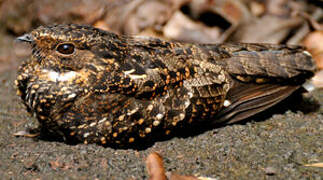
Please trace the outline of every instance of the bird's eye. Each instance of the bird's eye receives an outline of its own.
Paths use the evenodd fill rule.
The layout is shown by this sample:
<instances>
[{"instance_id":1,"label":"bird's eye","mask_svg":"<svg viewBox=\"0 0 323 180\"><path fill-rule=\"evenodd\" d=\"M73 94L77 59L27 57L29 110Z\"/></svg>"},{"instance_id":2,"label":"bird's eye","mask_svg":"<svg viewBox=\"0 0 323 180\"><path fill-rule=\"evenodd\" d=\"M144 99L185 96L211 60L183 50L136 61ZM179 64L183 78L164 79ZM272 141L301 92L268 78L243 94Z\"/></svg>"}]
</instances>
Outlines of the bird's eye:
<instances>
[{"instance_id":1,"label":"bird's eye","mask_svg":"<svg viewBox=\"0 0 323 180\"><path fill-rule=\"evenodd\" d=\"M75 48L73 44L69 43L66 43L58 45L56 49L59 53L63 54L68 55L73 53Z\"/></svg>"}]
</instances>

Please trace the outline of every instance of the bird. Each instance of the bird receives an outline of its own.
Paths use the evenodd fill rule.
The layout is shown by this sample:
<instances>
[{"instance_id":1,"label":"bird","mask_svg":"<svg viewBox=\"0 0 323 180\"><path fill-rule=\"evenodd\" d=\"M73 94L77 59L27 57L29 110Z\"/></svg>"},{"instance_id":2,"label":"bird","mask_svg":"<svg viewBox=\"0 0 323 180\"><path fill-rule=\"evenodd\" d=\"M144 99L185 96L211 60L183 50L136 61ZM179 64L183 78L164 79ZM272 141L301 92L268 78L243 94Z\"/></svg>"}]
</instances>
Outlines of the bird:
<instances>
[{"instance_id":1,"label":"bird","mask_svg":"<svg viewBox=\"0 0 323 180\"><path fill-rule=\"evenodd\" d=\"M295 45L284 45L253 43L232 43L200 44L168 41L156 38L139 36L121 35L106 31L87 25L65 24L59 25L41 26L16 39L30 44L32 48L31 56L20 65L16 81L17 93L21 98L28 111L38 119L41 129L51 134L84 143L95 143L103 145L127 145L145 141L153 136L168 136L178 129L184 130L189 127L197 128L201 125L231 124L238 122L265 110L281 101L298 89L309 79L314 75L316 69L315 64L311 56L303 47Z\"/></svg>"}]
</instances>

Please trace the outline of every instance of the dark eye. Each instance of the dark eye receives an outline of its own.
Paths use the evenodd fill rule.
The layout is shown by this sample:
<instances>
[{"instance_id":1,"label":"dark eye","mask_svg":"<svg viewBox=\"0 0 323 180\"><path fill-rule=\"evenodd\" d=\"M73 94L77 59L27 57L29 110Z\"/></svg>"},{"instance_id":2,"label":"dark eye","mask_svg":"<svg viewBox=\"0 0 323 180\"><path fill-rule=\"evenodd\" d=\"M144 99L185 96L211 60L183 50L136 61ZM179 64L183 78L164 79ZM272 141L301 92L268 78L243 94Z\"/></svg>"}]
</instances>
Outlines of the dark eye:
<instances>
[{"instance_id":1,"label":"dark eye","mask_svg":"<svg viewBox=\"0 0 323 180\"><path fill-rule=\"evenodd\" d=\"M72 54L74 52L74 48L75 48L73 44L69 43L64 43L66 44L62 44L58 45L56 49L59 53L67 55Z\"/></svg>"}]
</instances>

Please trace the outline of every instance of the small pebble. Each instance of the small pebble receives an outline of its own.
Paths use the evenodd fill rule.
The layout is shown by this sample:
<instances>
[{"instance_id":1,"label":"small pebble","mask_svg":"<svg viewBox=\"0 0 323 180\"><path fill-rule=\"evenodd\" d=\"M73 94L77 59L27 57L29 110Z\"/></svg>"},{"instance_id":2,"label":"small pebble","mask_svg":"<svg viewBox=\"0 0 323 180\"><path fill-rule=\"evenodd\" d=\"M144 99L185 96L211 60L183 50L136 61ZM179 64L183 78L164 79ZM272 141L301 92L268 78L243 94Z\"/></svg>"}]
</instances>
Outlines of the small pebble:
<instances>
[{"instance_id":1,"label":"small pebble","mask_svg":"<svg viewBox=\"0 0 323 180\"><path fill-rule=\"evenodd\" d=\"M266 175L267 175L271 176L276 174L276 169L272 167L268 167L264 169L266 170L265 171Z\"/></svg>"}]
</instances>

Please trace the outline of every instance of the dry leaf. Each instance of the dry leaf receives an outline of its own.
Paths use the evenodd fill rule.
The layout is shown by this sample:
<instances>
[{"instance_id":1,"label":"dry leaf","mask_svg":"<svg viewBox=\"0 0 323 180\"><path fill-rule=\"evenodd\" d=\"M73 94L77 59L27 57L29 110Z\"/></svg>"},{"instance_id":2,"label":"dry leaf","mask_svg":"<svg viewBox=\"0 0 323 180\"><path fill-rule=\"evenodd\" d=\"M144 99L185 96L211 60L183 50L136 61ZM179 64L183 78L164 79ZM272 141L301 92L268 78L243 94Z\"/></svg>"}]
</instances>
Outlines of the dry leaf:
<instances>
[{"instance_id":1,"label":"dry leaf","mask_svg":"<svg viewBox=\"0 0 323 180\"><path fill-rule=\"evenodd\" d=\"M303 44L312 55L316 62L319 69L323 69L323 35L323 31L315 31L311 33L310 33L304 38L303 43Z\"/></svg>"},{"instance_id":2,"label":"dry leaf","mask_svg":"<svg viewBox=\"0 0 323 180\"><path fill-rule=\"evenodd\" d=\"M323 88L323 70L322 70L318 72L317 72L313 78L312 77L312 82L315 87L318 88Z\"/></svg>"},{"instance_id":3,"label":"dry leaf","mask_svg":"<svg viewBox=\"0 0 323 180\"><path fill-rule=\"evenodd\" d=\"M228 39L231 41L239 42L258 43L271 43L278 44L282 42L288 35L291 29L293 29L301 25L305 21L298 17L285 19L275 16L269 15L265 15L260 18L251 20L248 22L244 22L243 24L239 25L236 31L233 36Z\"/></svg>"},{"instance_id":4,"label":"dry leaf","mask_svg":"<svg viewBox=\"0 0 323 180\"><path fill-rule=\"evenodd\" d=\"M323 168L323 163L314 163L312 164L306 164L303 166L310 167L318 167Z\"/></svg>"},{"instance_id":5,"label":"dry leaf","mask_svg":"<svg viewBox=\"0 0 323 180\"><path fill-rule=\"evenodd\" d=\"M169 180L197 180L199 179L193 176L184 176L172 173L170 176Z\"/></svg>"},{"instance_id":6,"label":"dry leaf","mask_svg":"<svg viewBox=\"0 0 323 180\"><path fill-rule=\"evenodd\" d=\"M33 134L29 132L25 131L19 131L17 132L12 135L19 137L17 136L21 136L31 138L36 137L40 135L40 133L35 133Z\"/></svg>"},{"instance_id":7,"label":"dry leaf","mask_svg":"<svg viewBox=\"0 0 323 180\"><path fill-rule=\"evenodd\" d=\"M166 176L165 175L165 170L163 166L163 160L161 156L158 153L154 152L150 154L149 154L145 162L146 164L147 169L149 177L150 180L167 180Z\"/></svg>"},{"instance_id":8,"label":"dry leaf","mask_svg":"<svg viewBox=\"0 0 323 180\"><path fill-rule=\"evenodd\" d=\"M163 31L165 37L171 39L179 41L188 42L210 43L213 43L218 42L220 35L220 29L216 27L208 27L205 25L201 23L196 22L190 19L181 12L177 11L168 22L164 28Z\"/></svg>"}]
</instances>

